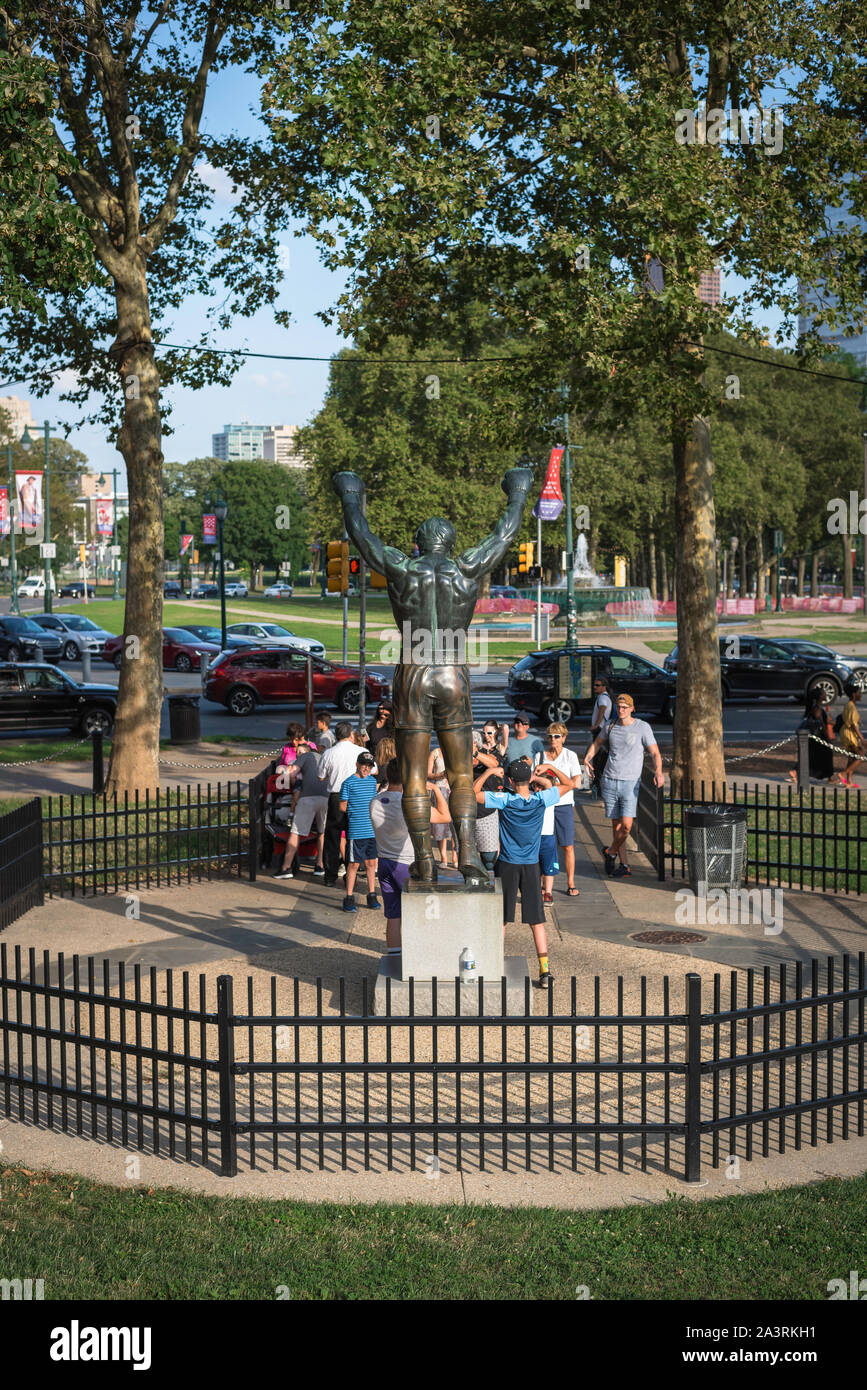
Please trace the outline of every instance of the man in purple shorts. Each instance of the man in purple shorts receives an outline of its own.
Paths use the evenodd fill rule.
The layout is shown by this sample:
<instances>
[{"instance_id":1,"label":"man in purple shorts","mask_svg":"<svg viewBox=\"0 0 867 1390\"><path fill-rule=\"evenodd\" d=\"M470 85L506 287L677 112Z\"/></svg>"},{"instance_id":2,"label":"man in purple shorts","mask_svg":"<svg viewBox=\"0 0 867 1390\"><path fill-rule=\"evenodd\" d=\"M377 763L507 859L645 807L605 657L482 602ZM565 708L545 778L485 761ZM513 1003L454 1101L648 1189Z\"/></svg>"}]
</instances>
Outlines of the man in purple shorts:
<instances>
[{"instance_id":1,"label":"man in purple shorts","mask_svg":"<svg viewBox=\"0 0 867 1390\"><path fill-rule=\"evenodd\" d=\"M386 920L386 942L388 956L401 956L401 893L408 880L410 867L414 860L415 854L403 814L402 805L402 788L398 759L392 758L386 766L386 787L370 802L369 813L375 834L378 857L378 872ZM431 811L431 824L443 824L451 821L451 813L444 797L435 782L429 780L428 784L435 797L436 805Z\"/></svg>"}]
</instances>

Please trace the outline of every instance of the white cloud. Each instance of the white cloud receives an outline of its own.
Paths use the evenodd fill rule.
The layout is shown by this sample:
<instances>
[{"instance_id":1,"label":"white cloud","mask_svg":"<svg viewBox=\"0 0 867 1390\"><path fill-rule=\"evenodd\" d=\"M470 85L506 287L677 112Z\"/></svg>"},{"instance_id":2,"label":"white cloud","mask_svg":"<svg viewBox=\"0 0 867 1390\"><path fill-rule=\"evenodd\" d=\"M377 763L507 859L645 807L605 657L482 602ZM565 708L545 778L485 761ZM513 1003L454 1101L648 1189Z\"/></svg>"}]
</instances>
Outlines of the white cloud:
<instances>
[{"instance_id":1,"label":"white cloud","mask_svg":"<svg viewBox=\"0 0 867 1390\"><path fill-rule=\"evenodd\" d=\"M213 190L217 202L227 204L237 201L239 194L237 190L233 192L233 184L231 178L224 170L216 168L205 160L195 166L195 171L201 181L209 188Z\"/></svg>"},{"instance_id":2,"label":"white cloud","mask_svg":"<svg viewBox=\"0 0 867 1390\"><path fill-rule=\"evenodd\" d=\"M78 372L70 368L65 368L54 375L54 386L58 392L64 392L77 389L80 379Z\"/></svg>"}]
</instances>

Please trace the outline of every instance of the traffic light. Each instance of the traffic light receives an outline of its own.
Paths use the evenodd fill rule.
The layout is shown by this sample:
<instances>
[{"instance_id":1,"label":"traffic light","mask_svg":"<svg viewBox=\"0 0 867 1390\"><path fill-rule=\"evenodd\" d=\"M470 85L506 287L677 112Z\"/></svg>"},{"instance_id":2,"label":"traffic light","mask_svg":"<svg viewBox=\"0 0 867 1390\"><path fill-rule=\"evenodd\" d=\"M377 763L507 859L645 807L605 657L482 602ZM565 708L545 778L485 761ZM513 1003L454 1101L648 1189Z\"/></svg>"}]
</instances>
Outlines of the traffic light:
<instances>
[{"instance_id":1,"label":"traffic light","mask_svg":"<svg viewBox=\"0 0 867 1390\"><path fill-rule=\"evenodd\" d=\"M348 591L349 575L349 547L347 541L335 541L327 543L327 587L329 592L336 592L344 594Z\"/></svg>"},{"instance_id":2,"label":"traffic light","mask_svg":"<svg viewBox=\"0 0 867 1390\"><path fill-rule=\"evenodd\" d=\"M520 574L528 574L534 563L534 542L524 542L519 545L519 553L518 570Z\"/></svg>"},{"instance_id":3,"label":"traffic light","mask_svg":"<svg viewBox=\"0 0 867 1390\"><path fill-rule=\"evenodd\" d=\"M357 557L351 557L349 560L349 573L354 576L356 576L360 573L361 563Z\"/></svg>"},{"instance_id":4,"label":"traffic light","mask_svg":"<svg viewBox=\"0 0 867 1390\"><path fill-rule=\"evenodd\" d=\"M543 576L542 567L535 565L528 570L528 578L532 581L537 583L541 581Z\"/></svg>"},{"instance_id":5,"label":"traffic light","mask_svg":"<svg viewBox=\"0 0 867 1390\"><path fill-rule=\"evenodd\" d=\"M79 563L83 565L86 563L86 545L82 543L83 544L79 544Z\"/></svg>"}]
</instances>

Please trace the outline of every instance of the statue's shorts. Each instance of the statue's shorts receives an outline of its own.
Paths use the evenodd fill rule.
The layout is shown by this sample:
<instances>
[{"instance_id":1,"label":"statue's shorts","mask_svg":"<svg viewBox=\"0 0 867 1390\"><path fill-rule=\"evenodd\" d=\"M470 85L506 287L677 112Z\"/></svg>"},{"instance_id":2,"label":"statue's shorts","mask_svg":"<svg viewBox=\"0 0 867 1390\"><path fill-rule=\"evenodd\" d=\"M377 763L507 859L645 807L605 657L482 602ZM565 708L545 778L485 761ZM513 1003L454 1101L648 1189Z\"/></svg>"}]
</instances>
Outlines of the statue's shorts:
<instances>
[{"instance_id":1,"label":"statue's shorts","mask_svg":"<svg viewBox=\"0 0 867 1390\"><path fill-rule=\"evenodd\" d=\"M395 729L407 732L428 732L432 730L464 730L472 727L469 667L465 664L421 665L402 664L395 667L392 688Z\"/></svg>"}]
</instances>

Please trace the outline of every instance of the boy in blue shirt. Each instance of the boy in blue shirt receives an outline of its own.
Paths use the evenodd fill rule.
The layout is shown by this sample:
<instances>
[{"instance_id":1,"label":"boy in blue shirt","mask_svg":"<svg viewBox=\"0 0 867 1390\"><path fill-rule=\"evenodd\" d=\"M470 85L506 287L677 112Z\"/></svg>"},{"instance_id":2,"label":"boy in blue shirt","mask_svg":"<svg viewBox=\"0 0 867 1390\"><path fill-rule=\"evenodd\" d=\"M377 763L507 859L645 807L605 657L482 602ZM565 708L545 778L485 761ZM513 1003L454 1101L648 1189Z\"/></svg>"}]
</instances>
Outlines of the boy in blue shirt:
<instances>
[{"instance_id":1,"label":"boy in blue shirt","mask_svg":"<svg viewBox=\"0 0 867 1390\"><path fill-rule=\"evenodd\" d=\"M356 912L354 888L360 863L364 861L368 885L367 908L377 909L381 906L375 892L375 878L377 866L377 849L374 830L370 815L370 805L377 793L376 779L372 774L376 766L374 757L366 751L357 756L356 773L345 779L340 790L340 811L348 814L348 847L346 871L346 894L343 904L343 911Z\"/></svg>"},{"instance_id":2,"label":"boy in blue shirt","mask_svg":"<svg viewBox=\"0 0 867 1390\"><path fill-rule=\"evenodd\" d=\"M540 765L534 770L555 780L559 785L532 793L530 783L533 771L528 760L520 758L508 764L507 774L514 786L514 792L485 792L482 785L492 770L496 776L497 769L486 769L474 784L477 802L499 812L500 853L497 863L497 871L502 884L504 925L514 920L518 895L520 890L522 921L530 925L539 958L539 987L549 988L553 980L549 967L539 860L542 826L546 807L555 805L572 788L572 781L548 763Z\"/></svg>"}]
</instances>

